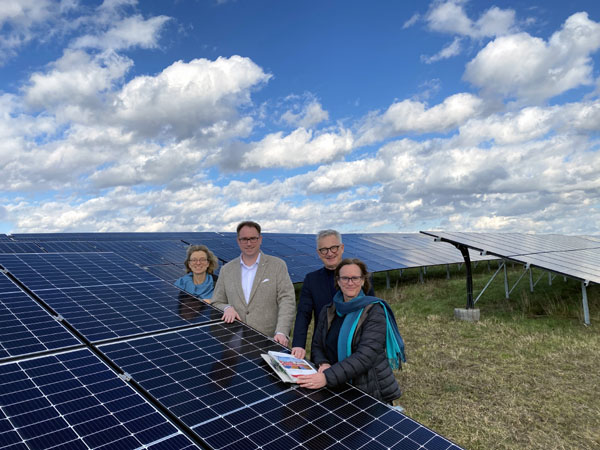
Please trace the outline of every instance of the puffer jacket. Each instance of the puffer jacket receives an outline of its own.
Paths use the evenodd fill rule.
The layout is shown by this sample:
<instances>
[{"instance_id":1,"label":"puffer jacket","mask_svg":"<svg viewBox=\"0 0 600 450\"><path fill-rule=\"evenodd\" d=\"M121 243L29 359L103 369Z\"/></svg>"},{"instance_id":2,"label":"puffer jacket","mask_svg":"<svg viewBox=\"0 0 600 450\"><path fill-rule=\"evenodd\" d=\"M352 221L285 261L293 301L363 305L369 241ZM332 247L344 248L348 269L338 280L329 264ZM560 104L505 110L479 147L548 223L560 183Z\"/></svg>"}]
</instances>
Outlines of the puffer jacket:
<instances>
[{"instance_id":1,"label":"puffer jacket","mask_svg":"<svg viewBox=\"0 0 600 450\"><path fill-rule=\"evenodd\" d=\"M350 381L353 385L379 400L389 402L401 396L401 391L387 359L386 350L386 317L382 305L374 303L367 306L361 314L352 342L352 354L324 371L328 387L334 387ZM313 337L311 351L311 357L317 366L328 362L325 349L327 333L335 316L335 304L322 309Z\"/></svg>"}]
</instances>

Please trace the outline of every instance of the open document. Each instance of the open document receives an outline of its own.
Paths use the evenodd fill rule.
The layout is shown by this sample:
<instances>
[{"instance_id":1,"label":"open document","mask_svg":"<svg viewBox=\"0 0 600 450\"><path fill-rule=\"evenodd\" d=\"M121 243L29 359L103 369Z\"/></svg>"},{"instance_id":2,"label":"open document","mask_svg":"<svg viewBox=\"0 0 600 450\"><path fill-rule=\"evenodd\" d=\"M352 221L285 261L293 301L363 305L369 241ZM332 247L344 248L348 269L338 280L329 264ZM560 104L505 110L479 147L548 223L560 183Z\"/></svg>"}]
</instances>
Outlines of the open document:
<instances>
[{"instance_id":1,"label":"open document","mask_svg":"<svg viewBox=\"0 0 600 450\"><path fill-rule=\"evenodd\" d=\"M287 353L269 351L268 354L262 354L263 359L268 363L274 371L284 382L295 383L297 382L295 378L300 375L309 375L317 372L311 364L305 360L296 358Z\"/></svg>"}]
</instances>

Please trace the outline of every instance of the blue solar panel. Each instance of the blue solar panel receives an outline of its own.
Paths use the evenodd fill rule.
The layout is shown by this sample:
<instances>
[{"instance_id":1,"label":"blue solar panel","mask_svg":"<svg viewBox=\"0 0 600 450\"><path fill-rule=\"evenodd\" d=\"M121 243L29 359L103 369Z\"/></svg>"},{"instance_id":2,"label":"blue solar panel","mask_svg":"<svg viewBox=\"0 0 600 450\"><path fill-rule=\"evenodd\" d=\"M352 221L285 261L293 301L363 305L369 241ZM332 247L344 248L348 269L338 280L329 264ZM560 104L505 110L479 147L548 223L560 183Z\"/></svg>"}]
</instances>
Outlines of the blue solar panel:
<instances>
[{"instance_id":1,"label":"blue solar panel","mask_svg":"<svg viewBox=\"0 0 600 450\"><path fill-rule=\"evenodd\" d=\"M332 390L309 391L281 382L259 355L271 349L281 349L279 345L243 324L226 325L221 323L99 346L100 350L125 371L151 395L178 417L213 449L229 448L250 449L325 448L356 449L368 443L367 448L389 448L402 442L401 448L443 449L460 449L456 445L397 411L348 385Z\"/></svg>"},{"instance_id":2,"label":"blue solar panel","mask_svg":"<svg viewBox=\"0 0 600 450\"><path fill-rule=\"evenodd\" d=\"M93 244L89 242L79 241L43 241L38 244L45 252L52 253L57 253L74 252L78 253L93 252L98 252L99 250L93 246Z\"/></svg>"},{"instance_id":3,"label":"blue solar panel","mask_svg":"<svg viewBox=\"0 0 600 450\"><path fill-rule=\"evenodd\" d=\"M102 448L106 449L173 448L198 448L188 438L87 349L83 349L14 363L0 364L0 443L4 449L13 448L46 449L50 448L71 449Z\"/></svg>"},{"instance_id":4,"label":"blue solar panel","mask_svg":"<svg viewBox=\"0 0 600 450\"><path fill-rule=\"evenodd\" d=\"M40 247L36 244L31 242L0 242L0 253L38 253L42 251Z\"/></svg>"},{"instance_id":5,"label":"blue solar panel","mask_svg":"<svg viewBox=\"0 0 600 450\"><path fill-rule=\"evenodd\" d=\"M179 327L195 323L207 322L220 319L222 312L183 292L168 282L161 281L153 283L141 283L104 286L95 286L83 288L70 288L46 290L36 292L39 297L62 316L85 337L93 342ZM188 312L194 310L194 315Z\"/></svg>"},{"instance_id":6,"label":"blue solar panel","mask_svg":"<svg viewBox=\"0 0 600 450\"><path fill-rule=\"evenodd\" d=\"M97 341L184 326L194 323L218 320L223 313L181 291L172 284L158 279L139 268L123 260L119 261L112 257L99 259L113 254L77 254L9 255L0 260L16 278L25 284L45 303L90 341ZM108 272L118 261L119 279ZM149 282L141 280L145 274L153 281ZM194 314L187 314L189 308L193 308Z\"/></svg>"},{"instance_id":7,"label":"blue solar panel","mask_svg":"<svg viewBox=\"0 0 600 450\"><path fill-rule=\"evenodd\" d=\"M81 345L79 341L51 316L42 309L36 302L8 280L4 274L0 274L0 361L12 357L20 356Z\"/></svg>"},{"instance_id":8,"label":"blue solar panel","mask_svg":"<svg viewBox=\"0 0 600 450\"><path fill-rule=\"evenodd\" d=\"M111 253L85 253L77 254L67 253L63 254L52 253L48 254L0 254L0 264L30 289L34 291L48 289L129 283L160 281L157 277Z\"/></svg>"}]
</instances>

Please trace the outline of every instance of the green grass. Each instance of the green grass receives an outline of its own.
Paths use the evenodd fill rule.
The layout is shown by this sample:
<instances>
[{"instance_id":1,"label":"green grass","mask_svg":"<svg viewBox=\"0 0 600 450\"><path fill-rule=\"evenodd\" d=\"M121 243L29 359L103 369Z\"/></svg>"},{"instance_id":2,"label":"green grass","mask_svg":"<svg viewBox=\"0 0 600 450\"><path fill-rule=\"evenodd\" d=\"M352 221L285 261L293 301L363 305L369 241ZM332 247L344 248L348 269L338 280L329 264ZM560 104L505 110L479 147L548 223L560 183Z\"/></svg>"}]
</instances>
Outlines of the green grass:
<instances>
[{"instance_id":1,"label":"green grass","mask_svg":"<svg viewBox=\"0 0 600 450\"><path fill-rule=\"evenodd\" d=\"M375 274L375 293L389 302L393 309L405 342L408 362L396 376L404 394L396 403L404 406L406 414L467 449L598 449L600 443L600 285L587 287L591 326L583 325L581 284L571 279L566 282L557 276L549 287L547 274L534 270L534 281L541 277L532 294L529 289L529 278L525 276L506 300L502 273L495 279L475 306L480 309L481 320L475 323L454 320L454 308L466 307L466 271L455 265L451 268L451 278L446 280L446 267L429 268L421 284L418 269L405 270L400 278L397 271L389 274L391 289L386 289L386 274ZM485 263L474 269L474 293L476 297L498 266L492 262L490 270ZM511 288L524 268L517 266L508 270Z\"/></svg>"},{"instance_id":2,"label":"green grass","mask_svg":"<svg viewBox=\"0 0 600 450\"><path fill-rule=\"evenodd\" d=\"M475 306L480 309L481 320L474 324L453 319L453 308L466 306L466 274L455 266L448 281L445 267L429 269L422 284L416 270L405 271L401 276L391 274L391 289L386 289L385 274L377 274L375 278L376 294L390 302L406 345L408 364L396 374L404 395L396 402L404 407L408 415L464 447L471 449L513 449L518 448L587 449L600 448L600 291L596 285L587 288L592 326L586 327L583 323L581 284L573 280L563 281L562 277L555 278L549 287L547 275L534 270L534 281L543 276L531 294L527 275L515 288L510 299L505 299L503 278L498 276ZM493 263L490 273L484 263L474 271L474 292L476 297L497 267ZM516 281L523 269L518 266L509 270L510 287Z\"/></svg>"}]
</instances>

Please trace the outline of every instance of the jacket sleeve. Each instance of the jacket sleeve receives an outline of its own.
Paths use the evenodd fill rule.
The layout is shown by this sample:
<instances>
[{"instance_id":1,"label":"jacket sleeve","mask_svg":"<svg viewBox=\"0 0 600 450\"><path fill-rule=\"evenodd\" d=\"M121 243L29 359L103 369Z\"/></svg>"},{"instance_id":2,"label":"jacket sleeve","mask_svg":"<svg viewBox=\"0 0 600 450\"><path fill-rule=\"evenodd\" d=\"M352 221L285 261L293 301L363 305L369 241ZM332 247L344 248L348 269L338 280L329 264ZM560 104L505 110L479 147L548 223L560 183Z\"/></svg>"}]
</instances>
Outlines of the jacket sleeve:
<instances>
[{"instance_id":1,"label":"jacket sleeve","mask_svg":"<svg viewBox=\"0 0 600 450\"><path fill-rule=\"evenodd\" d=\"M327 382L327 386L333 387L347 382L368 371L375 366L378 355L385 351L386 331L386 320L383 307L375 303L370 309L360 331L357 342L353 346L353 350L352 354L343 360L333 365L328 369L324 371Z\"/></svg>"},{"instance_id":2,"label":"jacket sleeve","mask_svg":"<svg viewBox=\"0 0 600 450\"><path fill-rule=\"evenodd\" d=\"M325 347L326 343L325 342L328 324L327 315L328 308L326 307L321 310L314 332L311 345L311 360L318 366L324 363L330 363L326 356Z\"/></svg>"},{"instance_id":3,"label":"jacket sleeve","mask_svg":"<svg viewBox=\"0 0 600 450\"><path fill-rule=\"evenodd\" d=\"M306 348L306 342L308 329L312 318L314 306L314 302L310 286L310 282L308 276L305 276L301 290L299 300L294 327L294 331L292 343L292 347L297 347Z\"/></svg>"},{"instance_id":4,"label":"jacket sleeve","mask_svg":"<svg viewBox=\"0 0 600 450\"><path fill-rule=\"evenodd\" d=\"M221 275L216 281L216 282L211 300L211 305L223 311L225 307L228 306L228 301L227 296L225 290L224 282L226 277L225 276L223 268L221 271Z\"/></svg>"},{"instance_id":5,"label":"jacket sleeve","mask_svg":"<svg viewBox=\"0 0 600 450\"><path fill-rule=\"evenodd\" d=\"M276 277L277 281L277 297L278 315L275 333L282 333L289 338L295 316L296 308L296 304L294 287L291 281L285 262L281 260L281 263L278 268Z\"/></svg>"}]
</instances>

